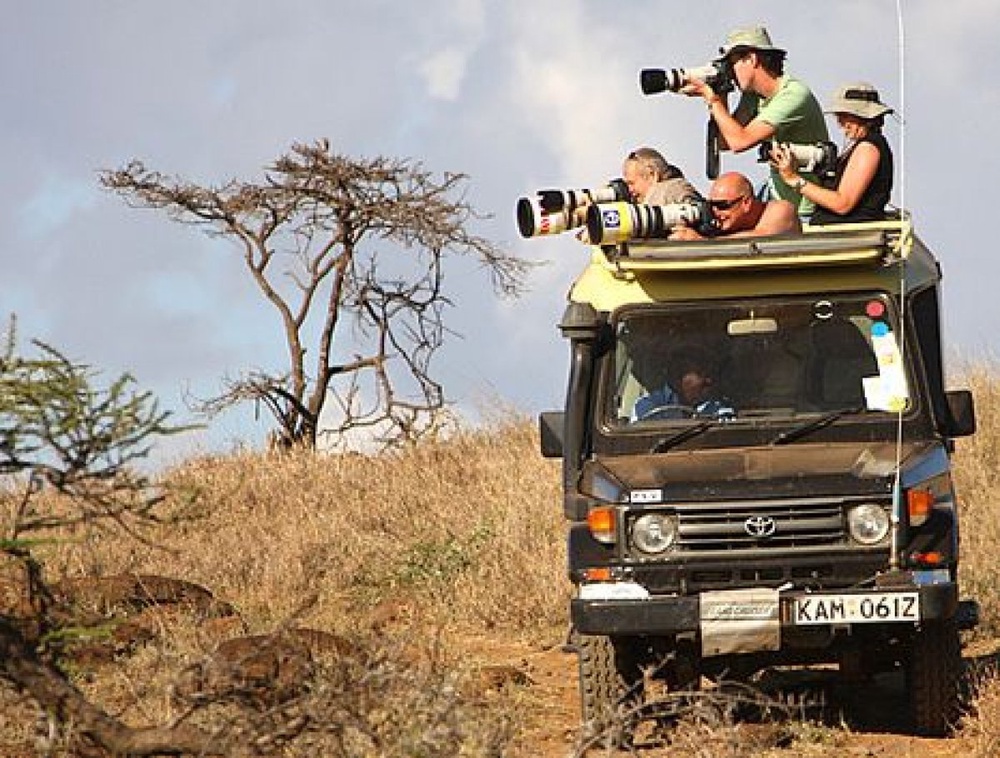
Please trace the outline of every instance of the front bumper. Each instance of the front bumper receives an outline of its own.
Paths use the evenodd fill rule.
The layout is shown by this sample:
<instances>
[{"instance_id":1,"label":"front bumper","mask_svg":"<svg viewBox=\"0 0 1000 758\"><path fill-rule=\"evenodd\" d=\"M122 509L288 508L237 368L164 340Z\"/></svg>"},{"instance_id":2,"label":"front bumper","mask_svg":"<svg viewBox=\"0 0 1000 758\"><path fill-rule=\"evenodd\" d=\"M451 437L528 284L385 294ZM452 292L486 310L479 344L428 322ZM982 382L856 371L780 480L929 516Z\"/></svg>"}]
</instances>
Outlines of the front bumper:
<instances>
[{"instance_id":1,"label":"front bumper","mask_svg":"<svg viewBox=\"0 0 1000 758\"><path fill-rule=\"evenodd\" d=\"M571 621L578 632L593 635L625 635L658 636L699 632L702 613L698 596L653 596L645 599L600 600L575 598L571 602ZM957 583L949 582L923 586L893 586L891 590L920 593L920 622L954 618L959 607ZM799 590L792 590L780 593L779 619L782 629L798 628L793 617L793 610L797 600L809 597L812 593ZM837 590L838 594L865 595L885 592L886 590L855 589L851 590ZM883 623L908 623L888 621ZM841 626L832 622L829 626Z\"/></svg>"}]
</instances>

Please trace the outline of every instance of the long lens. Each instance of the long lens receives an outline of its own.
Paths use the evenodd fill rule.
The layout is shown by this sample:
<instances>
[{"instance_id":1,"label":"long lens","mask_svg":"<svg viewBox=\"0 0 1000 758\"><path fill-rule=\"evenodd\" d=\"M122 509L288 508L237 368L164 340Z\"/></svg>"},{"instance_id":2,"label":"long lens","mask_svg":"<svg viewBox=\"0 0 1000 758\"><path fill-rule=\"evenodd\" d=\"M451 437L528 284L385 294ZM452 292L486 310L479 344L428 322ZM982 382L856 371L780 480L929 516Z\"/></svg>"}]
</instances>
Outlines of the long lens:
<instances>
[{"instance_id":1,"label":"long lens","mask_svg":"<svg viewBox=\"0 0 1000 758\"><path fill-rule=\"evenodd\" d=\"M797 145L790 145L794 157L804 171L822 174L835 171L837 159L837 146L832 142L819 142L812 146Z\"/></svg>"},{"instance_id":2,"label":"long lens","mask_svg":"<svg viewBox=\"0 0 1000 758\"><path fill-rule=\"evenodd\" d=\"M704 203L679 203L664 205L652 205L623 202L594 204L587 210L587 230L590 241L594 244L615 244L632 240L666 238L673 226L683 224L697 226L707 220L709 213Z\"/></svg>"},{"instance_id":3,"label":"long lens","mask_svg":"<svg viewBox=\"0 0 1000 758\"><path fill-rule=\"evenodd\" d=\"M777 143L788 149L797 169L806 172L821 174L834 171L836 166L837 156L837 146L832 142L819 142L811 144ZM761 162L769 160L773 142L763 142L759 149L759 158Z\"/></svg>"},{"instance_id":4,"label":"long lens","mask_svg":"<svg viewBox=\"0 0 1000 758\"><path fill-rule=\"evenodd\" d=\"M713 64L690 68L658 69L644 69L640 71L640 88L644 95L657 94L666 91L677 92L688 82L693 79L699 79L705 81L711 81L720 74L718 68Z\"/></svg>"},{"instance_id":5,"label":"long lens","mask_svg":"<svg viewBox=\"0 0 1000 758\"><path fill-rule=\"evenodd\" d=\"M520 234L525 238L548 235L557 234L569 229L582 226L586 218L581 208L574 212L566 210L549 212L544 210L537 198L520 197L517 202L516 209L517 222Z\"/></svg>"},{"instance_id":6,"label":"long lens","mask_svg":"<svg viewBox=\"0 0 1000 758\"><path fill-rule=\"evenodd\" d=\"M558 190L554 189L538 191L539 202L542 209L547 212L552 212L566 210L572 212L593 203L610 202L618 200L628 200L630 195L627 185L622 179L613 179L606 186L593 189L571 190Z\"/></svg>"}]
</instances>

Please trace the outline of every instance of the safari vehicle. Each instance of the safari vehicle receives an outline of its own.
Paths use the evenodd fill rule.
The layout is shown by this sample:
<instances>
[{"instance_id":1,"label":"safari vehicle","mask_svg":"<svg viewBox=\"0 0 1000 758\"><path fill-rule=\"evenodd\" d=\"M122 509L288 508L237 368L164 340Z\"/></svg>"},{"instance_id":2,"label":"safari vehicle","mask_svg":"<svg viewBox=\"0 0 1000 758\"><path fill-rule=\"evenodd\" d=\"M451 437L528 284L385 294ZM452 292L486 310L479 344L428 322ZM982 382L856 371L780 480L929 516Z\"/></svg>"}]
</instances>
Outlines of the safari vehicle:
<instances>
[{"instance_id":1,"label":"safari vehicle","mask_svg":"<svg viewBox=\"0 0 1000 758\"><path fill-rule=\"evenodd\" d=\"M592 248L591 261L573 285L560 327L572 354L565 410L540 415L542 454L563 458L564 510L569 523L568 570L575 589L570 610L578 648L582 717L595 728L636 706L654 689L695 687L702 676L750 675L772 665L839 664L841 671L858 677L903 668L913 729L922 734L943 734L958 716L961 657L959 631L976 623L976 603L959 599L958 509L949 466L955 438L975 432L973 401L969 390L945 390L940 325L940 269L936 259L905 220L811 228L796 236L690 242L635 242ZM637 401L671 382L671 360L692 345L711 357L710 402L662 404L637 414Z\"/></svg>"}]
</instances>

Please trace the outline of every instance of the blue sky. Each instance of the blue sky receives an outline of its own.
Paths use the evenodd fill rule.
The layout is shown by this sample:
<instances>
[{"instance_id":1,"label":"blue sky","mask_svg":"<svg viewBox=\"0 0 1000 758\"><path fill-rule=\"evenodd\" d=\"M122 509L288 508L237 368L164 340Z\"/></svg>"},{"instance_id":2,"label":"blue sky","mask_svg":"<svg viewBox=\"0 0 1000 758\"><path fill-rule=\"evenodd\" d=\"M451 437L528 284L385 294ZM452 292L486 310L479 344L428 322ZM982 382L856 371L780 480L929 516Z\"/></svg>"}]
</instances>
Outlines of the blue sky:
<instances>
[{"instance_id":1,"label":"blue sky","mask_svg":"<svg viewBox=\"0 0 1000 758\"><path fill-rule=\"evenodd\" d=\"M73 357L112 373L130 371L184 421L183 393L208 396L244 368L281 368L284 345L280 328L225 245L151 211L136 211L98 188L98 173L138 158L160 171L207 183L260 176L263 167L295 142L328 138L336 151L358 157L408 157L437 173L457 171L469 174L469 200L494 217L476 230L541 265L531 277L529 294L514 302L493 298L486 277L471 264L458 264L446 280L456 304L450 324L463 334L438 355L437 372L456 407L472 415L499 400L531 413L562 405L566 351L556 328L571 280L586 258L586 250L570 237L520 240L512 217L516 197L547 186L588 187L619 175L621 156L641 144L657 146L702 189L704 107L678 96L643 97L636 85L640 68L700 65L710 60L729 28L762 22L788 54L788 68L825 99L841 81L872 81L904 118L886 126L899 166L893 200L913 210L917 231L939 254L945 273L945 340L953 353L993 356L1000 306L988 283L1000 280L1000 257L985 235L998 204L988 178L1000 169L994 135L1000 132L1000 55L995 44L1000 8L994 0L903 0L903 51L899 47L897 0L659 2L578 0L425 0L419 4L381 0L179 0L169 3L135 0L41 1L7 5L0 49L0 78L6 107L1 125L4 160L0 297L4 312L17 311L21 336L46 339ZM170 456L258 444L268 426L247 408L218 419L204 434L170 442ZM765 170L750 154L725 157L723 165L762 179Z\"/></svg>"}]
</instances>

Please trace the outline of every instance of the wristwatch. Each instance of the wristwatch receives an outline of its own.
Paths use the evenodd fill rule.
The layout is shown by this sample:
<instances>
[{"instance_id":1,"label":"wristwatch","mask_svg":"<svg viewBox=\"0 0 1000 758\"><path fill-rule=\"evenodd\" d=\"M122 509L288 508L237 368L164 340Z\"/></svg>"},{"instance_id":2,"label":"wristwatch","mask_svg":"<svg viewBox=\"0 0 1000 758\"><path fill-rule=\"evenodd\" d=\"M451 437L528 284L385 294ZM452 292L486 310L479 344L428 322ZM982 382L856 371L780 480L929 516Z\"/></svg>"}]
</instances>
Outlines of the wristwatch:
<instances>
[{"instance_id":1,"label":"wristwatch","mask_svg":"<svg viewBox=\"0 0 1000 758\"><path fill-rule=\"evenodd\" d=\"M808 184L806 180L800 176L792 185L793 188L800 193L805 185Z\"/></svg>"}]
</instances>

